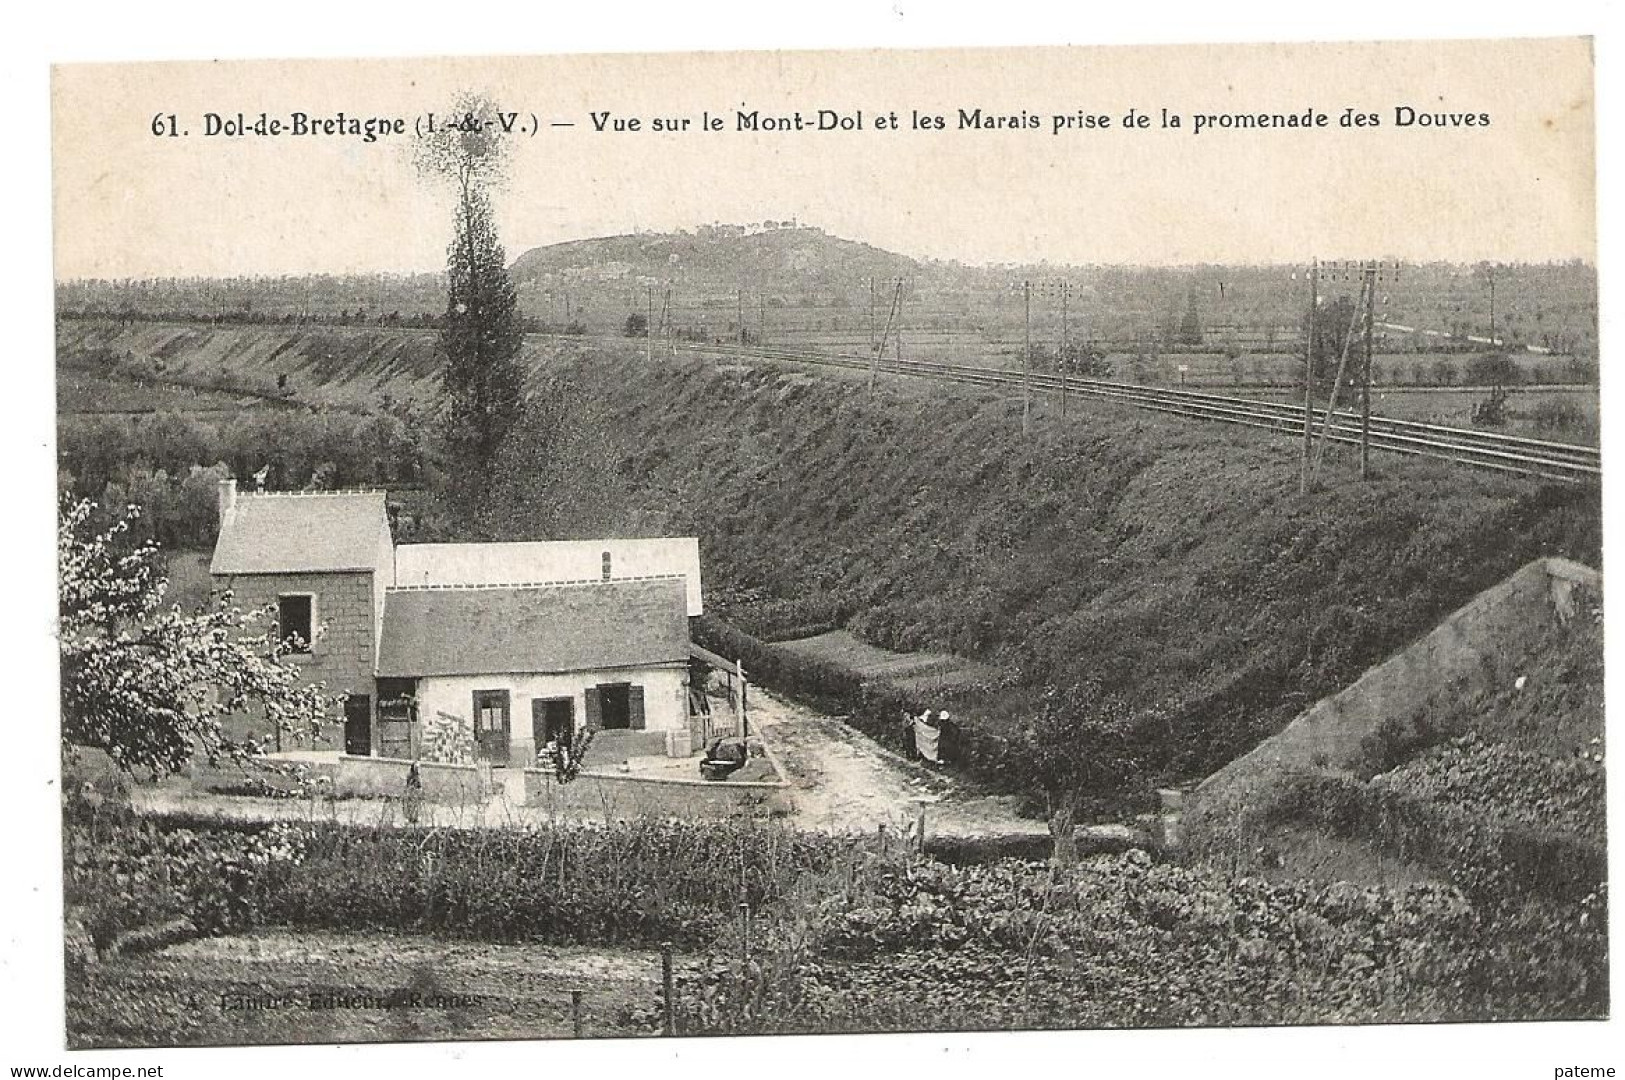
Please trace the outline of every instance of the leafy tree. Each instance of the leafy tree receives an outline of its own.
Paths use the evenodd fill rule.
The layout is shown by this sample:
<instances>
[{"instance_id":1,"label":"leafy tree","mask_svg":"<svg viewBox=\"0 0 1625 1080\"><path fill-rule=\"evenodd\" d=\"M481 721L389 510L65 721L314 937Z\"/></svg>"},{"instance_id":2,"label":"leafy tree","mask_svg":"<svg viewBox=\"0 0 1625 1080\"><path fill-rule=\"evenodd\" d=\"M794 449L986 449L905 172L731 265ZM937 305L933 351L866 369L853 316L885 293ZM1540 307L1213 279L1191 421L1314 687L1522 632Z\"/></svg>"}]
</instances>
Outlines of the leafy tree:
<instances>
[{"instance_id":1,"label":"leafy tree","mask_svg":"<svg viewBox=\"0 0 1625 1080\"><path fill-rule=\"evenodd\" d=\"M649 323L646 315L635 312L628 316L624 326L624 336L631 338L638 338L647 337L649 332Z\"/></svg>"},{"instance_id":2,"label":"leafy tree","mask_svg":"<svg viewBox=\"0 0 1625 1080\"><path fill-rule=\"evenodd\" d=\"M1467 366L1466 378L1467 384L1479 386L1502 387L1518 384L1521 380L1521 372L1516 363L1504 353L1488 353L1474 358Z\"/></svg>"},{"instance_id":3,"label":"leafy tree","mask_svg":"<svg viewBox=\"0 0 1625 1080\"><path fill-rule=\"evenodd\" d=\"M1344 369L1344 379L1358 377L1359 364L1363 362L1363 349L1351 338L1358 329L1355 302L1346 294L1319 306L1314 313L1312 351L1312 377L1316 394L1323 398L1328 397L1337 377L1337 372L1346 344L1349 350L1348 361ZM1295 382L1302 379L1301 350L1300 361L1296 368Z\"/></svg>"},{"instance_id":4,"label":"leafy tree","mask_svg":"<svg viewBox=\"0 0 1625 1080\"><path fill-rule=\"evenodd\" d=\"M1186 309L1178 324L1178 340L1181 344L1192 345L1201 345L1204 340L1204 331L1196 303L1194 289L1188 293Z\"/></svg>"},{"instance_id":5,"label":"leafy tree","mask_svg":"<svg viewBox=\"0 0 1625 1080\"><path fill-rule=\"evenodd\" d=\"M1040 786L1047 800L1051 833L1061 842L1070 838L1076 817L1120 797L1141 772L1142 754L1129 710L1084 686L1075 685L1064 690L1048 687L1036 715L1026 722L1019 736L1025 775Z\"/></svg>"},{"instance_id":6,"label":"leafy tree","mask_svg":"<svg viewBox=\"0 0 1625 1080\"><path fill-rule=\"evenodd\" d=\"M58 536L61 685L61 738L64 751L76 746L102 749L124 772L146 772L155 778L184 769L194 753L202 752L211 761L242 761L261 749L254 740L232 740L222 728L225 718L257 708L276 730L316 736L329 701L319 686L303 684L300 669L282 659L287 651L268 612L245 612L231 606L229 594L193 614L162 605L167 582L158 567L156 544L134 542L129 535L133 511L100 533L91 524L93 502L63 500Z\"/></svg>"},{"instance_id":7,"label":"leafy tree","mask_svg":"<svg viewBox=\"0 0 1625 1080\"><path fill-rule=\"evenodd\" d=\"M440 344L447 360L442 374L452 502L467 512L483 507L492 470L503 444L525 412L524 372L518 358L524 336L515 288L507 272L505 253L496 231L488 190L501 181L505 161L495 103L466 94L452 110L459 119L419 145L418 164L423 173L450 182L456 200L455 233L447 258L448 297Z\"/></svg>"},{"instance_id":8,"label":"leafy tree","mask_svg":"<svg viewBox=\"0 0 1625 1080\"><path fill-rule=\"evenodd\" d=\"M1565 379L1570 382L1595 386L1598 382L1598 367L1594 360L1578 356L1571 356L1566 359L1563 369Z\"/></svg>"},{"instance_id":9,"label":"leafy tree","mask_svg":"<svg viewBox=\"0 0 1625 1080\"><path fill-rule=\"evenodd\" d=\"M1473 406L1471 417L1474 425L1497 427L1504 426L1508 418L1508 407L1509 393L1504 385L1497 384L1492 386L1489 396Z\"/></svg>"},{"instance_id":10,"label":"leafy tree","mask_svg":"<svg viewBox=\"0 0 1625 1080\"><path fill-rule=\"evenodd\" d=\"M1057 372L1091 378L1109 378L1112 373L1111 366L1103 352L1088 343L1068 342L1053 362Z\"/></svg>"}]
</instances>

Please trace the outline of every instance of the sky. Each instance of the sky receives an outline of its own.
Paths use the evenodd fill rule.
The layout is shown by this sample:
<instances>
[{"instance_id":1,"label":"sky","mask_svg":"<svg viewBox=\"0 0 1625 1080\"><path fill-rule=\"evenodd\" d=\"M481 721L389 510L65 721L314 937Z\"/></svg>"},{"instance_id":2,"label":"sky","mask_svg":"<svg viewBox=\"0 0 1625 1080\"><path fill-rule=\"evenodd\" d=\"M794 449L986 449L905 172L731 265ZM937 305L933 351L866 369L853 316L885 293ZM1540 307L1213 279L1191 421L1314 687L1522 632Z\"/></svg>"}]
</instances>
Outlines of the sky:
<instances>
[{"instance_id":1,"label":"sky","mask_svg":"<svg viewBox=\"0 0 1625 1080\"><path fill-rule=\"evenodd\" d=\"M509 156L508 180L493 200L510 258L534 246L601 235L791 218L911 256L979 263L1234 263L1370 257L1453 261L1595 259L1594 100L1590 41L1569 38L1489 41L897 51L634 54L482 59L67 65L53 69L53 191L56 278L432 271L441 268L451 227L450 197L413 170L410 129L469 89L519 114ZM208 117L330 117L401 118L409 133L372 142L348 135L207 136ZM740 131L740 112L817 123L821 109L862 125L861 130ZM1221 118L1248 114L1292 118L1320 112L1325 127L1223 128ZM1035 127L963 128L959 112L1014 118ZM1402 107L1445 118L1447 126L1395 125ZM687 121L687 131L654 132L655 120ZM915 126L914 115L943 117L944 130ZM1344 114L1375 117L1377 125L1343 125ZM640 131L614 130L619 118L640 120ZM1163 109L1181 119L1179 128L1162 126ZM1131 109L1150 126L1124 126Z\"/></svg>"}]
</instances>

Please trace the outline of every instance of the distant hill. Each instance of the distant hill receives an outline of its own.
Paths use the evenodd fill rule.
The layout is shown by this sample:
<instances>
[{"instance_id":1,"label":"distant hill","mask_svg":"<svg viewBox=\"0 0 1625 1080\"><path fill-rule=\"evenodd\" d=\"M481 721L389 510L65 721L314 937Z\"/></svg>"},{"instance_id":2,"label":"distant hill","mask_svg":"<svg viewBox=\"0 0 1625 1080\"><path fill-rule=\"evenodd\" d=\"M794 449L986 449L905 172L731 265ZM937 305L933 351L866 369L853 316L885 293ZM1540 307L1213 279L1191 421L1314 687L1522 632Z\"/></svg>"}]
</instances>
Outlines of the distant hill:
<instances>
[{"instance_id":1,"label":"distant hill","mask_svg":"<svg viewBox=\"0 0 1625 1080\"><path fill-rule=\"evenodd\" d=\"M920 266L915 260L868 245L832 236L817 228L804 226L760 227L722 225L675 233L622 235L566 242L528 250L514 261L510 270L516 284L631 281L676 282L687 290L705 293L754 289L765 281L790 291L850 290L854 281L872 276L878 278L916 275Z\"/></svg>"},{"instance_id":2,"label":"distant hill","mask_svg":"<svg viewBox=\"0 0 1625 1080\"><path fill-rule=\"evenodd\" d=\"M715 224L669 233L643 233L576 240L526 250L510 267L528 329L619 334L636 314L689 340L751 340L816 348L866 348L876 324L884 338L895 299L897 332L915 348L928 340L1016 357L1029 327L1035 344L1048 349L1070 329L1125 351L1154 354L1199 350L1228 355L1296 355L1306 296L1299 267L1275 265L1129 266L1048 264L974 265L908 257L794 222L767 221L750 225ZM1406 264L1378 299L1375 351L1412 354L1426 364L1442 353L1482 353L1493 336L1512 346L1585 361L1560 381L1592 381L1597 352L1596 268L1572 261L1546 264ZM432 327L445 310L445 281L441 273L59 281L56 292L58 314L208 322ZM1357 297L1361 286L1346 272L1328 270L1319 292L1327 302ZM1068 284L1069 305L1057 302L1056 284ZM1030 306L1023 303L1023 283L1037 283ZM901 297L887 281L905 278ZM879 283L871 319L871 280Z\"/></svg>"}]
</instances>

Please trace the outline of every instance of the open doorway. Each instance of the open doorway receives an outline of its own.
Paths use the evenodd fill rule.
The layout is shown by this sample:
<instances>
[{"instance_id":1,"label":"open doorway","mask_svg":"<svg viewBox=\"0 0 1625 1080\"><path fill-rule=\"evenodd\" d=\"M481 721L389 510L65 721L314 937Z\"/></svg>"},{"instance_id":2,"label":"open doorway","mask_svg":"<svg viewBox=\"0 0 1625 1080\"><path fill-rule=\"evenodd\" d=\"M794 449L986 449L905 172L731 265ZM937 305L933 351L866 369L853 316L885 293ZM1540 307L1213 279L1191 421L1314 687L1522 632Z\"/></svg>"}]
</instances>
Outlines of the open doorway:
<instances>
[{"instance_id":1,"label":"open doorway","mask_svg":"<svg viewBox=\"0 0 1625 1080\"><path fill-rule=\"evenodd\" d=\"M371 756L371 696L362 694L348 694L344 699L344 753L351 756Z\"/></svg>"},{"instance_id":2,"label":"open doorway","mask_svg":"<svg viewBox=\"0 0 1625 1080\"><path fill-rule=\"evenodd\" d=\"M569 748L573 745L574 722L573 699L567 698L532 699L532 735L535 747L541 748L551 742L555 742L562 747Z\"/></svg>"}]
</instances>

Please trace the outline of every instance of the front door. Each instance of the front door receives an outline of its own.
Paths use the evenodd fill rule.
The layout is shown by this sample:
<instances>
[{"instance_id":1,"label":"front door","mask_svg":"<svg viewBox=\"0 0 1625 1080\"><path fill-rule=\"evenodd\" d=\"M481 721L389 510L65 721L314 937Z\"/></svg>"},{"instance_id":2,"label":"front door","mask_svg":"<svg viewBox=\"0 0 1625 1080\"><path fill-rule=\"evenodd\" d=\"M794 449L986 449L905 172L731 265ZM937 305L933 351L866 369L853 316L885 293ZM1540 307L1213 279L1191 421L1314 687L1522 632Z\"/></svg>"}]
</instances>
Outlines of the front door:
<instances>
[{"instance_id":1,"label":"front door","mask_svg":"<svg viewBox=\"0 0 1625 1080\"><path fill-rule=\"evenodd\" d=\"M541 749L550 741L556 741L560 746L567 747L572 745L574 728L573 715L573 698L553 698L549 699L532 699L532 735L536 748Z\"/></svg>"},{"instance_id":2,"label":"front door","mask_svg":"<svg viewBox=\"0 0 1625 1080\"><path fill-rule=\"evenodd\" d=\"M371 701L369 695L351 694L344 699L344 741L345 753L352 756L369 756L371 752Z\"/></svg>"},{"instance_id":3,"label":"front door","mask_svg":"<svg viewBox=\"0 0 1625 1080\"><path fill-rule=\"evenodd\" d=\"M473 696L475 751L477 760L491 763L497 766L506 766L509 762L511 731L509 693L504 690L475 691Z\"/></svg>"}]
</instances>

